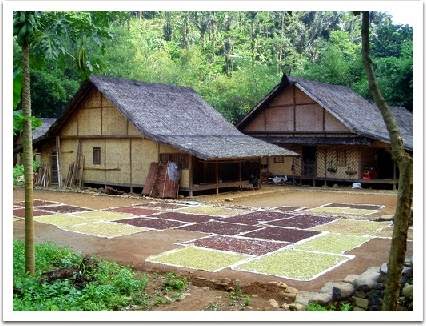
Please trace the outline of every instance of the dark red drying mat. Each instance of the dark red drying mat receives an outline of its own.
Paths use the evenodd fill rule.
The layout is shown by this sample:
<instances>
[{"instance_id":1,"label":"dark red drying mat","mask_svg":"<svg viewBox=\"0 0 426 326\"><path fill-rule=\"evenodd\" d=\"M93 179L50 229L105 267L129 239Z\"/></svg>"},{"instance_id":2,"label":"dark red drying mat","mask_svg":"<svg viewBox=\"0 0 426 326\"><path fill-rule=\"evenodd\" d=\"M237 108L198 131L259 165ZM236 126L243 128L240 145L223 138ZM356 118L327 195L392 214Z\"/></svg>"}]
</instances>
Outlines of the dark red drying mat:
<instances>
[{"instance_id":1,"label":"dark red drying mat","mask_svg":"<svg viewBox=\"0 0 426 326\"><path fill-rule=\"evenodd\" d=\"M221 236L215 235L205 238L197 239L189 243L193 244L199 247L203 247L217 250L228 251L236 252L244 254L260 256L273 251L286 247L290 243L282 242L275 242L262 240L250 239L244 239L227 236Z\"/></svg>"},{"instance_id":2,"label":"dark red drying mat","mask_svg":"<svg viewBox=\"0 0 426 326\"><path fill-rule=\"evenodd\" d=\"M57 206L47 206L37 207L40 209L57 213L68 213L86 211L91 211L91 209L83 208L77 206L67 205L61 205Z\"/></svg>"},{"instance_id":3,"label":"dark red drying mat","mask_svg":"<svg viewBox=\"0 0 426 326\"><path fill-rule=\"evenodd\" d=\"M336 219L331 217L327 217L314 215L297 215L292 218L272 221L267 223L267 224L280 227L288 227L304 229L310 228L319 225L331 222Z\"/></svg>"},{"instance_id":4,"label":"dark red drying mat","mask_svg":"<svg viewBox=\"0 0 426 326\"><path fill-rule=\"evenodd\" d=\"M310 237L321 233L317 231L312 231L292 229L287 228L275 227L266 227L263 229L247 233L244 237L265 239L268 240L272 240L288 242L293 243Z\"/></svg>"},{"instance_id":5,"label":"dark red drying mat","mask_svg":"<svg viewBox=\"0 0 426 326\"><path fill-rule=\"evenodd\" d=\"M170 228L177 227L184 225L185 223L174 221L162 219L158 219L148 218L139 217L137 218L129 219L125 219L114 221L115 222L121 223L123 224L127 224L138 227L143 227L155 229L162 230Z\"/></svg>"},{"instance_id":6,"label":"dark red drying mat","mask_svg":"<svg viewBox=\"0 0 426 326\"><path fill-rule=\"evenodd\" d=\"M353 204L335 203L330 203L332 204L328 204L325 206L323 207L347 207L355 209L378 210L379 210L383 207L381 205L367 204Z\"/></svg>"},{"instance_id":7,"label":"dark red drying mat","mask_svg":"<svg viewBox=\"0 0 426 326\"><path fill-rule=\"evenodd\" d=\"M142 215L148 216L159 212L158 210L148 209L137 207L129 206L131 207L121 207L108 209L108 211L113 211L118 212L127 213L139 216Z\"/></svg>"},{"instance_id":8,"label":"dark red drying mat","mask_svg":"<svg viewBox=\"0 0 426 326\"><path fill-rule=\"evenodd\" d=\"M33 205L34 207L50 205L58 205L61 204L56 202L44 200L38 199L34 199L33 201ZM14 203L14 205L20 206L24 207L25 205L25 201L21 201L21 202Z\"/></svg>"},{"instance_id":9,"label":"dark red drying mat","mask_svg":"<svg viewBox=\"0 0 426 326\"><path fill-rule=\"evenodd\" d=\"M210 220L214 219L216 220L220 218L207 215L203 215L187 214L176 212L166 212L155 216L155 217L165 219L176 220L189 223L196 223L207 222Z\"/></svg>"},{"instance_id":10,"label":"dark red drying mat","mask_svg":"<svg viewBox=\"0 0 426 326\"><path fill-rule=\"evenodd\" d=\"M278 207L274 209L281 211L282 212L287 212L294 211L298 209L301 209L302 207L286 206L281 206L283 207Z\"/></svg>"},{"instance_id":11,"label":"dark red drying mat","mask_svg":"<svg viewBox=\"0 0 426 326\"><path fill-rule=\"evenodd\" d=\"M209 221L211 222L198 223L184 227L179 229L190 231L195 231L223 235L234 235L238 234L242 232L255 231L253 230L259 229L257 227L228 223L219 222L215 221Z\"/></svg>"},{"instance_id":12,"label":"dark red drying mat","mask_svg":"<svg viewBox=\"0 0 426 326\"><path fill-rule=\"evenodd\" d=\"M186 206L171 203L153 202L147 202L149 203L144 203L133 205L136 207L141 207L154 208L171 209L175 209L184 207Z\"/></svg>"},{"instance_id":13,"label":"dark red drying mat","mask_svg":"<svg viewBox=\"0 0 426 326\"><path fill-rule=\"evenodd\" d=\"M261 222L265 222L274 220L279 219L290 218L296 215L294 214L287 214L278 212L264 211L258 211L250 213L231 217L221 218L221 221L232 223L239 223L249 225L255 225Z\"/></svg>"},{"instance_id":14,"label":"dark red drying mat","mask_svg":"<svg viewBox=\"0 0 426 326\"><path fill-rule=\"evenodd\" d=\"M25 208L19 208L13 210L13 215L15 216L24 218L25 216ZM37 209L34 209L33 212L33 216L47 215L51 215L54 213L46 211Z\"/></svg>"}]
</instances>

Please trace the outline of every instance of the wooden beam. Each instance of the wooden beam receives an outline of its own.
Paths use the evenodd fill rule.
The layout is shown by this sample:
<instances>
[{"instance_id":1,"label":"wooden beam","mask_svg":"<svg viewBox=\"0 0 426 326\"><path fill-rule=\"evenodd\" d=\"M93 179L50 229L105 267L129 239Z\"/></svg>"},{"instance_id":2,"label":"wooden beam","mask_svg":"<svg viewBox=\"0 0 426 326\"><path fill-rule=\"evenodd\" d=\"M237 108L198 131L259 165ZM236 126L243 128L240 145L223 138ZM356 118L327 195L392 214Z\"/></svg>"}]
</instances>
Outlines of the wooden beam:
<instances>
[{"instance_id":1,"label":"wooden beam","mask_svg":"<svg viewBox=\"0 0 426 326\"><path fill-rule=\"evenodd\" d=\"M259 160L259 175L258 188L261 189L261 185L262 183L261 179L262 165L262 157L260 157Z\"/></svg>"},{"instance_id":2,"label":"wooden beam","mask_svg":"<svg viewBox=\"0 0 426 326\"><path fill-rule=\"evenodd\" d=\"M135 135L130 135L132 136L126 135L69 135L65 136L62 136L62 139L68 140L73 139L71 140L78 139L127 139L131 138L136 139L143 139L143 136Z\"/></svg>"},{"instance_id":3,"label":"wooden beam","mask_svg":"<svg viewBox=\"0 0 426 326\"><path fill-rule=\"evenodd\" d=\"M130 137L129 142L129 164L130 168L129 172L130 190L130 192L133 192L133 188L132 184L133 180L132 179L132 171L133 167L132 162L132 140Z\"/></svg>"},{"instance_id":4,"label":"wooden beam","mask_svg":"<svg viewBox=\"0 0 426 326\"><path fill-rule=\"evenodd\" d=\"M393 180L396 180L396 164L394 160L392 160L393 164ZM397 190L397 184L395 183L393 183L393 190Z\"/></svg>"},{"instance_id":5,"label":"wooden beam","mask_svg":"<svg viewBox=\"0 0 426 326\"><path fill-rule=\"evenodd\" d=\"M103 96L104 95L100 94L100 105L101 103L100 108L100 124L101 136L103 133Z\"/></svg>"},{"instance_id":6,"label":"wooden beam","mask_svg":"<svg viewBox=\"0 0 426 326\"><path fill-rule=\"evenodd\" d=\"M113 168L108 168L104 167L106 168L98 167L85 167L85 170L98 171L121 171L121 168L117 167Z\"/></svg>"},{"instance_id":7,"label":"wooden beam","mask_svg":"<svg viewBox=\"0 0 426 326\"><path fill-rule=\"evenodd\" d=\"M296 89L294 85L292 89L293 90L292 94L293 98L293 131L296 131Z\"/></svg>"},{"instance_id":8,"label":"wooden beam","mask_svg":"<svg viewBox=\"0 0 426 326\"><path fill-rule=\"evenodd\" d=\"M189 178L189 196L192 197L193 195L193 156L188 154L189 155L188 160Z\"/></svg>"},{"instance_id":9,"label":"wooden beam","mask_svg":"<svg viewBox=\"0 0 426 326\"><path fill-rule=\"evenodd\" d=\"M61 168L60 159L60 148L61 150L60 141L60 136L56 136L56 159L57 169L58 187L61 188L62 186Z\"/></svg>"}]
</instances>

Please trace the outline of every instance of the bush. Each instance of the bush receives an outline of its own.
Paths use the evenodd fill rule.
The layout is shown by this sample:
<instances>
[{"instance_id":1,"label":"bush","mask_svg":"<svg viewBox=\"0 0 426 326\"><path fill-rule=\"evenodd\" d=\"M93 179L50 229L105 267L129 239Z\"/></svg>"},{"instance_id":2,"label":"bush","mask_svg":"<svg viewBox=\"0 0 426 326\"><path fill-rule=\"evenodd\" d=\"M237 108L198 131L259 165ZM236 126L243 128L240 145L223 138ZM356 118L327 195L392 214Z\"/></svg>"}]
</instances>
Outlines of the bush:
<instances>
[{"instance_id":1,"label":"bush","mask_svg":"<svg viewBox=\"0 0 426 326\"><path fill-rule=\"evenodd\" d=\"M91 268L85 269L82 256L66 248L62 248L52 244L46 243L36 245L36 273L33 277L24 272L24 245L22 241L14 241L14 260L13 264L14 278L14 310L57 310L61 311L70 310L118 310L131 305L138 305L144 307L146 298L145 291L147 283L147 277L137 278L132 270L114 263L96 259L96 264ZM74 277L69 279L58 279L48 282L42 280L42 273L50 271L57 268L71 268L79 271ZM82 288L76 285L76 280L80 276L88 280Z\"/></svg>"},{"instance_id":2,"label":"bush","mask_svg":"<svg viewBox=\"0 0 426 326\"><path fill-rule=\"evenodd\" d=\"M332 304L330 305L326 305L326 306L316 303L311 303L306 306L306 311L348 311L352 310L352 308L351 304L347 303L340 303L338 307Z\"/></svg>"}]
</instances>

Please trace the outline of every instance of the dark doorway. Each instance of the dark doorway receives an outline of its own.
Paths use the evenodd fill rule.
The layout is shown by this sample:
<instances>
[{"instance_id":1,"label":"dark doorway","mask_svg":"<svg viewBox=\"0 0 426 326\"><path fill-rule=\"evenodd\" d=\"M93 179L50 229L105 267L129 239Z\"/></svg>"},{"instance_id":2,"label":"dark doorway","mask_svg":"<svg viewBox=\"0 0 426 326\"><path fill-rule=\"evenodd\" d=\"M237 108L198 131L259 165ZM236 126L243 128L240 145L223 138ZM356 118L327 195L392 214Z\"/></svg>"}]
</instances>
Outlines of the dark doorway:
<instances>
[{"instance_id":1,"label":"dark doorway","mask_svg":"<svg viewBox=\"0 0 426 326\"><path fill-rule=\"evenodd\" d=\"M314 146L307 146L302 148L302 163L303 161L302 168L303 168L302 175L305 176L310 177L314 177L316 174L316 147Z\"/></svg>"},{"instance_id":2,"label":"dark doorway","mask_svg":"<svg viewBox=\"0 0 426 326\"><path fill-rule=\"evenodd\" d=\"M57 152L55 151L51 153L51 183L54 184L58 184L58 178L57 161Z\"/></svg>"},{"instance_id":3,"label":"dark doorway","mask_svg":"<svg viewBox=\"0 0 426 326\"><path fill-rule=\"evenodd\" d=\"M386 150L382 149L381 149L377 151L377 178L380 179L391 179L393 178L394 170L394 164L391 155L391 153Z\"/></svg>"}]
</instances>

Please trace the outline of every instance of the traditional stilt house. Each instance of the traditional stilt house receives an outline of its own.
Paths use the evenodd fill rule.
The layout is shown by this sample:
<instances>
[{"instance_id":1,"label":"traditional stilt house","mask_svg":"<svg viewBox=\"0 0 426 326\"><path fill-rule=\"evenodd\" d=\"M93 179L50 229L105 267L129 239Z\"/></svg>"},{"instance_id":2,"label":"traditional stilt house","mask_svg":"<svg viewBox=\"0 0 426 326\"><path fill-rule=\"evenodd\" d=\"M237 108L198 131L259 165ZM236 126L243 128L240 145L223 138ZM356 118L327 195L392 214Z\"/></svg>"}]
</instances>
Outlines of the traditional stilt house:
<instances>
[{"instance_id":1,"label":"traditional stilt house","mask_svg":"<svg viewBox=\"0 0 426 326\"><path fill-rule=\"evenodd\" d=\"M390 153L389 135L380 112L376 106L346 87L284 76L281 82L246 115L236 126L246 134L257 138L292 150L300 154L300 157L273 157L265 158L263 163L267 173L274 175L286 175L298 180L311 180L315 186L316 181L323 183L328 181L336 182L387 183L396 185L397 170ZM404 108L394 106L393 112L402 134L406 151L413 152L413 133L412 114Z\"/></svg>"},{"instance_id":2,"label":"traditional stilt house","mask_svg":"<svg viewBox=\"0 0 426 326\"><path fill-rule=\"evenodd\" d=\"M144 187L150 171L151 163L161 163L174 162L178 168L180 177L180 190L190 192L213 189L249 187L259 175L261 158L265 156L290 156L298 154L286 149L243 134L204 101L192 89L170 85L144 83L139 81L108 77L92 76L79 90L63 114L50 128L44 136L35 143L36 150L40 152L43 161L50 166L53 181L64 182L72 164L78 156L83 156L81 183L131 187Z\"/></svg>"}]
</instances>

